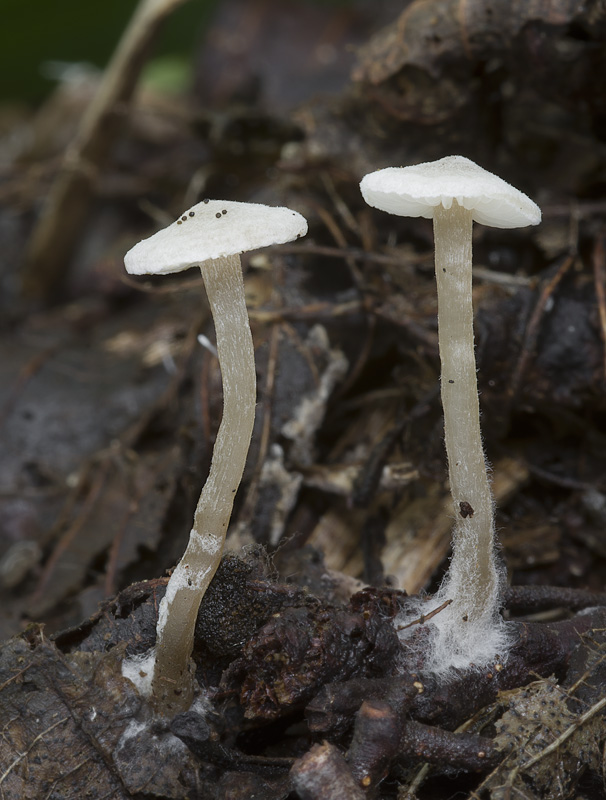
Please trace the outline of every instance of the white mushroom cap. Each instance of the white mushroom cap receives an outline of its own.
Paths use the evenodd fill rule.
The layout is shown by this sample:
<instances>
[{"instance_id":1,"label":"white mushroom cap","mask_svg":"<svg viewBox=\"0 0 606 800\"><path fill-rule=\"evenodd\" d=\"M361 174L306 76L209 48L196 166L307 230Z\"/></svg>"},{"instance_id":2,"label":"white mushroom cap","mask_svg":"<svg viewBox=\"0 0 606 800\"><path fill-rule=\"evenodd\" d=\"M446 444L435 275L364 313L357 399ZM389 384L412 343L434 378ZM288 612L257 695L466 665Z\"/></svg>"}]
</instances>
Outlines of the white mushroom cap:
<instances>
[{"instance_id":1,"label":"white mushroom cap","mask_svg":"<svg viewBox=\"0 0 606 800\"><path fill-rule=\"evenodd\" d=\"M460 206L473 212L472 219L478 223L497 228L512 228L538 224L541 220L541 212L538 206L524 194L503 180L463 156L449 156L439 160L402 168L386 168L367 175L363 179L360 186L363 197L369 205L390 213L401 216L433 218L435 207L441 205L446 209L450 208L455 199Z\"/></svg>"},{"instance_id":2,"label":"white mushroom cap","mask_svg":"<svg viewBox=\"0 0 606 800\"><path fill-rule=\"evenodd\" d=\"M184 212L177 221L137 244L129 250L124 259L127 272L131 274L165 274L181 271L211 259L234 255L267 246L289 242L307 233L307 223L303 216L288 208L241 202L213 200L205 200Z\"/></svg>"}]
</instances>

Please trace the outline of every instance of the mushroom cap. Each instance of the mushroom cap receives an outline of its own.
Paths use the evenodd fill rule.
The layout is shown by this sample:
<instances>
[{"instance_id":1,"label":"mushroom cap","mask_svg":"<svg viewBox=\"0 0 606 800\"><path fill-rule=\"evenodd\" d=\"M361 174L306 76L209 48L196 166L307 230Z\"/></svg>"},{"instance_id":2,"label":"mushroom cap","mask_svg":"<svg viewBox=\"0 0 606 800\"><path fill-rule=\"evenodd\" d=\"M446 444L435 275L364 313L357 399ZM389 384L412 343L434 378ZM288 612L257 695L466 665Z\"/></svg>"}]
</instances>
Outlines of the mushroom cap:
<instances>
[{"instance_id":1,"label":"mushroom cap","mask_svg":"<svg viewBox=\"0 0 606 800\"><path fill-rule=\"evenodd\" d=\"M182 214L179 219L150 237L141 241L128 251L124 259L126 270L131 274L165 274L181 271L209 260L238 254L270 245L285 243L304 235L307 231L307 222L303 216L288 208L233 201L206 200L193 206Z\"/></svg>"},{"instance_id":2,"label":"mushroom cap","mask_svg":"<svg viewBox=\"0 0 606 800\"><path fill-rule=\"evenodd\" d=\"M388 168L379 170L364 177L360 185L363 197L369 205L395 215L417 217L433 218L435 207L441 205L448 210L455 199L460 206L472 211L473 220L485 225L498 228L512 228L538 224L541 220L541 212L538 206L524 194L505 181L462 156L449 156L439 160L402 168Z\"/></svg>"}]
</instances>

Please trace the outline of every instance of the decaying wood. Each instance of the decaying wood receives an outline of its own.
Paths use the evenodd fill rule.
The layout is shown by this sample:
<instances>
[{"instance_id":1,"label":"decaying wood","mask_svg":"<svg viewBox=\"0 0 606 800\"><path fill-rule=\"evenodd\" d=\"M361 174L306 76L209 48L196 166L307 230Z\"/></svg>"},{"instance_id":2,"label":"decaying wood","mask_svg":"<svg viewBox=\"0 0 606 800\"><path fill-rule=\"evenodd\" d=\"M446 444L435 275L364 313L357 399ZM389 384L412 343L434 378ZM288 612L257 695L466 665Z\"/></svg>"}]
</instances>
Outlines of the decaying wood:
<instances>
[{"instance_id":1,"label":"decaying wood","mask_svg":"<svg viewBox=\"0 0 606 800\"><path fill-rule=\"evenodd\" d=\"M315 745L294 764L292 771L293 786L302 800L364 800L365 794L357 784L344 758L335 746L328 743Z\"/></svg>"}]
</instances>

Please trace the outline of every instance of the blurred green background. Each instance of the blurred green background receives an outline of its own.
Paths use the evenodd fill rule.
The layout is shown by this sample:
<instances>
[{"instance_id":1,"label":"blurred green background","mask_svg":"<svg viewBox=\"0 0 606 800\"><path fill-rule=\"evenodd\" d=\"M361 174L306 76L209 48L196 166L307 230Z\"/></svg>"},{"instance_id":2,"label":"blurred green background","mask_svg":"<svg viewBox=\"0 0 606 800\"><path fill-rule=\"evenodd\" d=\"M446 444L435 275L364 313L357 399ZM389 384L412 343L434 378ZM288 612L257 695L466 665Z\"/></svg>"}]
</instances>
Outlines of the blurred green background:
<instances>
[{"instance_id":1,"label":"blurred green background","mask_svg":"<svg viewBox=\"0 0 606 800\"><path fill-rule=\"evenodd\" d=\"M0 0L0 101L25 101L36 105L53 89L55 82L44 74L44 62L87 62L99 68L106 64L137 4L137 0ZM190 0L170 16L163 28L154 52L157 63L155 69L157 78L161 80L186 81L189 73L192 53L218 0Z\"/></svg>"}]
</instances>

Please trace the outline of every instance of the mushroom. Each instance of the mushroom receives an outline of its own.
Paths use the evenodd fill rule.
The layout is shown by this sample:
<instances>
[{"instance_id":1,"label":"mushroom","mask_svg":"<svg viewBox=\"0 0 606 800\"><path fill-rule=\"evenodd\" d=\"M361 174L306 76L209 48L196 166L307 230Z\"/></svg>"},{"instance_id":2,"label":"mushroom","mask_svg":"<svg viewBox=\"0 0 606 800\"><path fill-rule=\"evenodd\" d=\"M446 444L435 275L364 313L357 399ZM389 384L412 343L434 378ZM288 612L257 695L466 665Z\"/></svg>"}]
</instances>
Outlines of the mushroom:
<instances>
[{"instance_id":1,"label":"mushroom","mask_svg":"<svg viewBox=\"0 0 606 800\"><path fill-rule=\"evenodd\" d=\"M248 203L205 200L183 213L176 222L134 246L124 257L126 269L131 274L164 274L181 271L195 265L200 265L215 326L217 348L223 386L223 416L215 441L209 474L198 501L188 545L182 558L172 573L159 609L155 652L152 664L152 701L157 711L167 714L187 710L193 700L193 679L191 669L194 629L200 602L220 562L235 496L242 477L253 429L256 399L256 376L253 344L246 306L240 254L257 248L288 242L307 233L307 223L301 215L287 208Z\"/></svg>"},{"instance_id":2,"label":"mushroom","mask_svg":"<svg viewBox=\"0 0 606 800\"><path fill-rule=\"evenodd\" d=\"M441 366L441 391L444 414L445 442L454 512L453 551L450 567L436 599L439 603L451 601L432 621L437 628L432 659L434 669L485 663L499 653L502 657L507 646L507 634L499 614L504 572L496 553L493 502L481 438L473 327L472 284L472 221L499 228L512 228L538 224L541 219L540 208L525 195L501 179L461 156L450 156L436 161L403 168L385 168L365 176L361 183L361 193L369 205L399 216L433 218L435 246L435 267L438 296L438 331Z\"/></svg>"}]
</instances>

